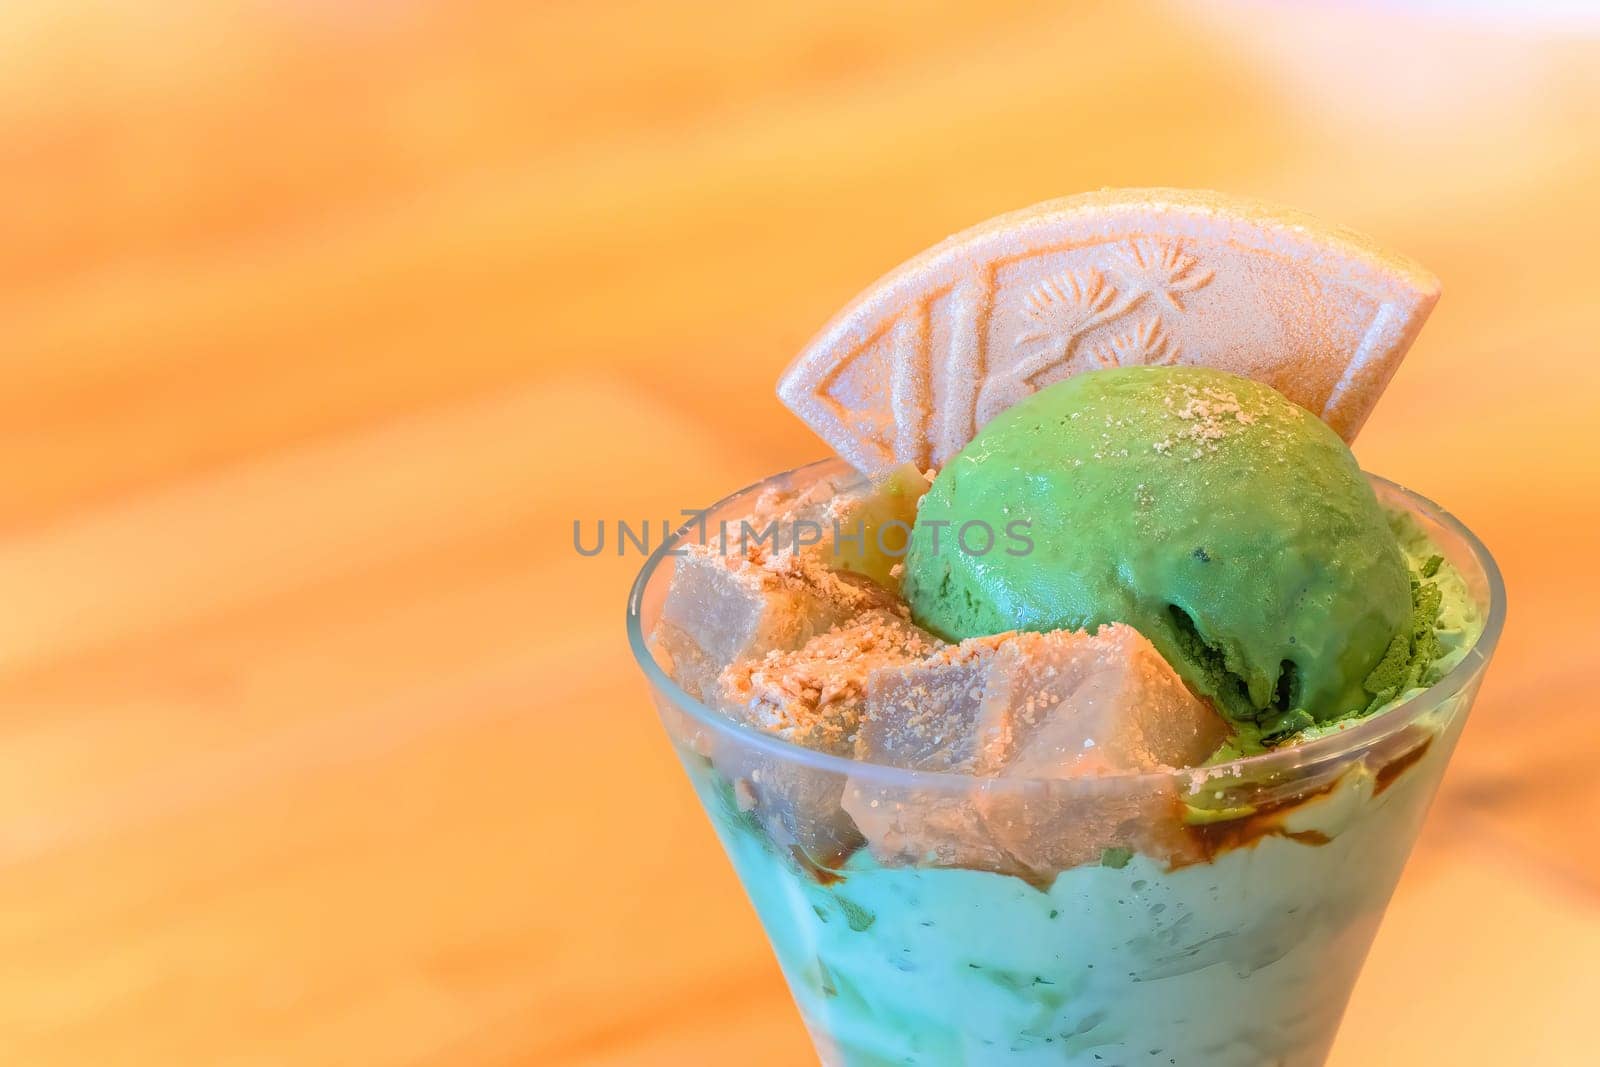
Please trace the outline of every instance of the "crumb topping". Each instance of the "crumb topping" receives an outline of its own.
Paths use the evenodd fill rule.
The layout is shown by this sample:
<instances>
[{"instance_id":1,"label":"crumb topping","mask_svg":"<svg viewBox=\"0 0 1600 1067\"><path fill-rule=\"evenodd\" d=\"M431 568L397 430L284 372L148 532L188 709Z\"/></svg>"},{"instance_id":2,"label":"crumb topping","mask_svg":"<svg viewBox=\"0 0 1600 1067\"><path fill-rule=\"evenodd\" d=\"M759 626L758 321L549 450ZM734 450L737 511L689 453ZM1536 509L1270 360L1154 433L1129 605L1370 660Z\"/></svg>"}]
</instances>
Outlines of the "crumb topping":
<instances>
[{"instance_id":1,"label":"crumb topping","mask_svg":"<svg viewBox=\"0 0 1600 1067\"><path fill-rule=\"evenodd\" d=\"M1151 444L1158 454L1167 455L1180 448L1188 459L1218 451L1218 443L1257 421L1258 412L1250 410L1231 389L1215 386L1198 387L1187 382L1175 386L1163 398L1163 405L1170 416L1183 423L1173 434Z\"/></svg>"},{"instance_id":2,"label":"crumb topping","mask_svg":"<svg viewBox=\"0 0 1600 1067\"><path fill-rule=\"evenodd\" d=\"M891 610L874 607L816 637L796 650L771 650L759 659L734 663L724 670L718 682L725 702L739 709L746 721L807 746L840 753L850 751L860 721L868 675L881 668L900 665L933 653L942 643Z\"/></svg>"}]
</instances>

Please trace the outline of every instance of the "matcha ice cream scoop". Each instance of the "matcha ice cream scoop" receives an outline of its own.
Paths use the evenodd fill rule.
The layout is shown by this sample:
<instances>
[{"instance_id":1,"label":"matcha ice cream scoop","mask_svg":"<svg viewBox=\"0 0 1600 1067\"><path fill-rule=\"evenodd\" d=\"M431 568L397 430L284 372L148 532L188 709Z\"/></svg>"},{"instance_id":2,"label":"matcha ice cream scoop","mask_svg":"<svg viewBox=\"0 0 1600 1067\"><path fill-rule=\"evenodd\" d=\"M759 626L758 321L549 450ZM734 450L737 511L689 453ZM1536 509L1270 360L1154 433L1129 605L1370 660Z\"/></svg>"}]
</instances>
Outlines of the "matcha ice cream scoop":
<instances>
[{"instance_id":1,"label":"matcha ice cream scoop","mask_svg":"<svg viewBox=\"0 0 1600 1067\"><path fill-rule=\"evenodd\" d=\"M1074 629L1124 621L1148 637L1188 683L1235 720L1270 728L1294 718L1324 721L1364 708L1372 697L1363 686L1398 635L1409 632L1413 614L1409 569L1373 492L1344 442L1322 422L1265 384L1199 367L1132 367L1083 373L1048 387L997 416L942 470L920 506L905 567L904 592L918 623L952 640L1010 630ZM1003 537L981 555L985 537L957 538L963 525L977 521L994 531L1026 529L1033 548Z\"/></svg>"}]
</instances>

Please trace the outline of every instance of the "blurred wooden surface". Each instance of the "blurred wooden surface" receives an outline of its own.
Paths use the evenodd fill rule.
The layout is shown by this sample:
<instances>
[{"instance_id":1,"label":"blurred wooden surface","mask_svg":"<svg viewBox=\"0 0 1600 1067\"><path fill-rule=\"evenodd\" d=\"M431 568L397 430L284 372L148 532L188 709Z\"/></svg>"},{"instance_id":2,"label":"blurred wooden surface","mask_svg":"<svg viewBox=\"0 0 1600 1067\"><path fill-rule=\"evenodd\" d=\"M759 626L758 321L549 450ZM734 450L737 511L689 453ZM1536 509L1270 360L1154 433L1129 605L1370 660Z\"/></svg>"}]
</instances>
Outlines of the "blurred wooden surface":
<instances>
[{"instance_id":1,"label":"blurred wooden surface","mask_svg":"<svg viewBox=\"0 0 1600 1067\"><path fill-rule=\"evenodd\" d=\"M666 516L821 451L770 393L776 371L838 304L905 255L994 212L1100 184L1190 184L1268 196L1366 230L1432 266L1446 281L1445 300L1356 448L1365 464L1445 501L1495 548L1511 586L1512 620L1474 720L1355 997L1335 1063L1591 1063L1586 997L1600 943L1600 727L1588 674L1600 643L1596 417L1599 386L1600 27L1310 8L946 2L906 9L821 0L785 14L733 5L450 3L127 4L12 0L0 9L0 791L0 1061L9 1064L804 1064L810 1053L754 921L660 734L622 638L622 598L638 559L575 557L571 521Z\"/></svg>"}]
</instances>

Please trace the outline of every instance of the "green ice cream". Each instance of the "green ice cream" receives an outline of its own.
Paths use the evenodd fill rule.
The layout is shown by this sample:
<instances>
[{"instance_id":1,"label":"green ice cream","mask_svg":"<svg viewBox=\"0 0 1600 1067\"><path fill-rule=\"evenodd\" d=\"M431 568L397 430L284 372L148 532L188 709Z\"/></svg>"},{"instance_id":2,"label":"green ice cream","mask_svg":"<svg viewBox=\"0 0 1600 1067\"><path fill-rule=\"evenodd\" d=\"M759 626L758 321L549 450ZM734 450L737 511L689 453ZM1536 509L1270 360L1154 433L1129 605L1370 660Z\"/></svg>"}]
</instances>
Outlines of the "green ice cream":
<instances>
[{"instance_id":1,"label":"green ice cream","mask_svg":"<svg viewBox=\"0 0 1600 1067\"><path fill-rule=\"evenodd\" d=\"M1410 571L1374 494L1344 442L1322 422L1265 384L1198 367L1135 367L1084 373L1045 388L995 418L942 470L919 509L905 570L904 593L918 622L950 639L1021 629L1091 628L1117 620L1140 629L1196 690L1212 698L1227 716L1271 730L1331 719L1368 707L1374 695L1363 683L1403 645L1409 650L1414 615ZM984 529L1001 534L987 552Z\"/></svg>"}]
</instances>

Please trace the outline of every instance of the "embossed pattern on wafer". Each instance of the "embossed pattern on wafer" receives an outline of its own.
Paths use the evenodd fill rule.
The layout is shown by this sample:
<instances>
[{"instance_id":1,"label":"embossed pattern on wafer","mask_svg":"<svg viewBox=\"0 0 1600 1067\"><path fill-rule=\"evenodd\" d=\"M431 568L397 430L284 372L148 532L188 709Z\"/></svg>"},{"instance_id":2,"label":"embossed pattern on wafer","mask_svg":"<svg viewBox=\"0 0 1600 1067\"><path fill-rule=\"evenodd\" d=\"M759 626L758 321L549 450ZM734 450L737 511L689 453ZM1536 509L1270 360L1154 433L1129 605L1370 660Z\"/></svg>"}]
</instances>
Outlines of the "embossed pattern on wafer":
<instances>
[{"instance_id":1,"label":"embossed pattern on wafer","mask_svg":"<svg viewBox=\"0 0 1600 1067\"><path fill-rule=\"evenodd\" d=\"M823 330L784 373L778 389L783 400L854 466L872 473L900 463L943 464L992 417L1043 386L1082 371L1111 366L1184 363L1216 367L1263 381L1323 418L1348 441L1353 439L1439 296L1438 281L1423 269L1357 235L1293 211L1218 194L1149 189L1106 191L1039 204L960 233L907 263L862 294Z\"/></svg>"}]
</instances>

